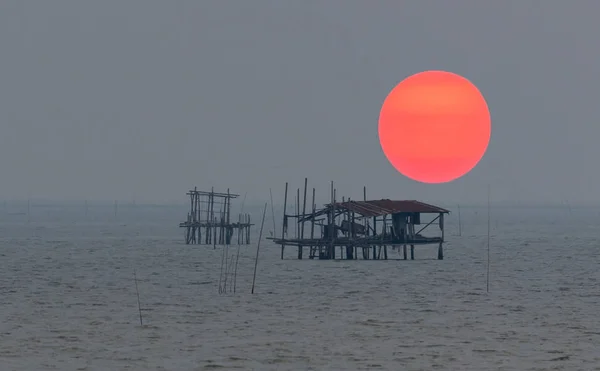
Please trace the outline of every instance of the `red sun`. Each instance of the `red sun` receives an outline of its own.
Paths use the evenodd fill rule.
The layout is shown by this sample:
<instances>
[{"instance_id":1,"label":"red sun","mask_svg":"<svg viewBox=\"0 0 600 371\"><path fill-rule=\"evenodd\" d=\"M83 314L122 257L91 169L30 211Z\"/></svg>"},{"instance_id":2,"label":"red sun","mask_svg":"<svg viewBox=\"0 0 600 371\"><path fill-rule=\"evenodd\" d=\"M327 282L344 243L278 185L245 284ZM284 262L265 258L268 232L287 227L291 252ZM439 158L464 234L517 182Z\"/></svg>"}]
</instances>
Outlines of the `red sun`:
<instances>
[{"instance_id":1,"label":"red sun","mask_svg":"<svg viewBox=\"0 0 600 371\"><path fill-rule=\"evenodd\" d=\"M488 146L491 133L491 119L486 101L475 85L465 78L453 73L442 71L426 71L411 76L400 82L387 96L381 108L378 127L380 143L384 153L392 165L402 174L414 180L426 183L444 183L458 179L473 169L482 158Z\"/></svg>"}]
</instances>

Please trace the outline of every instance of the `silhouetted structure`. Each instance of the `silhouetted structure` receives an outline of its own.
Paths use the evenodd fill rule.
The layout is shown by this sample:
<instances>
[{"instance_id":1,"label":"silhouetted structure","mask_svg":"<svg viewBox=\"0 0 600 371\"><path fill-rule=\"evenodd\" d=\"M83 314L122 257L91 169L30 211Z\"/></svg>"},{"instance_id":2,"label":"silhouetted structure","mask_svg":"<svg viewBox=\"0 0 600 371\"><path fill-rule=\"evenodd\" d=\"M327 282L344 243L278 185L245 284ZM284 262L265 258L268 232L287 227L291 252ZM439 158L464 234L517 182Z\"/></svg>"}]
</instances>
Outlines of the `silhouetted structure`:
<instances>
[{"instance_id":1,"label":"silhouetted structure","mask_svg":"<svg viewBox=\"0 0 600 371\"><path fill-rule=\"evenodd\" d=\"M237 234L237 244L250 244L250 228L253 224L250 223L250 214L238 214L236 223L231 221L231 201L240 196L235 194L231 194L228 189L226 193L198 191L196 187L185 194L190 197L190 210L187 217L187 221L180 223L180 227L186 229L185 238L186 244L227 245L231 245L232 239Z\"/></svg>"},{"instance_id":2,"label":"silhouetted structure","mask_svg":"<svg viewBox=\"0 0 600 371\"><path fill-rule=\"evenodd\" d=\"M286 182L282 234L280 238L268 238L281 246L281 259L283 259L285 246L298 246L298 260L303 258L304 247L309 247L309 259L336 259L336 247L340 250L339 259L358 259L360 254L364 260L388 259L388 247L403 247L403 258L408 260L407 247L410 246L411 257L414 261L414 249L416 245L425 245L434 244L438 245L438 259L443 260L444 226L444 215L450 213L446 209L414 200L366 200L366 187L364 187L364 201L356 201L342 198L342 202L336 202L336 191L331 182L331 202L320 209L316 209L315 201L315 188L312 192L311 213L306 213L307 178L305 181L303 206L300 214L300 189L296 190L296 215L287 214L287 204L288 184ZM440 228L440 236L433 237L422 236L422 232L433 224ZM290 218L295 221L294 238L287 237ZM435 215L432 220L426 222L421 219L423 214ZM310 223L309 237L306 237L305 223ZM320 227L320 233L316 234L315 227Z\"/></svg>"}]
</instances>

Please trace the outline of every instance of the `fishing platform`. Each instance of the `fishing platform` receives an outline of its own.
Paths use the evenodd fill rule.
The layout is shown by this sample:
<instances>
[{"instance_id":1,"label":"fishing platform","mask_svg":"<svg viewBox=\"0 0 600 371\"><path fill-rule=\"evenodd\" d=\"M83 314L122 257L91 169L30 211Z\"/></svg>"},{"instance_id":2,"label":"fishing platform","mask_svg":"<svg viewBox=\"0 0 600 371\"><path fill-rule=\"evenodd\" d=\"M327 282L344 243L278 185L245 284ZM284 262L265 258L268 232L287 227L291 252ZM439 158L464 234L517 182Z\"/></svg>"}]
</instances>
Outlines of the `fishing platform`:
<instances>
[{"instance_id":1,"label":"fishing platform","mask_svg":"<svg viewBox=\"0 0 600 371\"><path fill-rule=\"evenodd\" d=\"M250 244L250 230L252 225L250 215L239 213L237 222L232 222L231 213L231 201L240 195L230 193L228 188L226 193L215 192L212 188L210 192L204 191L199 191L196 186L194 189L187 192L186 194L190 199L190 209L187 216L187 220L179 224L179 228L185 228L185 244L191 244L220 245L231 245L234 235L237 235L237 244Z\"/></svg>"},{"instance_id":2,"label":"fishing platform","mask_svg":"<svg viewBox=\"0 0 600 371\"><path fill-rule=\"evenodd\" d=\"M287 205L288 183L286 183L282 230L281 237L267 238L281 246L281 260L286 246L297 246L297 259L303 259L304 250L308 249L309 259L341 259L358 260L360 255L362 260L388 260L389 254L388 247L399 252L401 246L403 259L408 260L408 246L411 260L415 259L415 246L437 245L437 259L442 260L444 256L443 248L444 240L444 216L451 211L437 206L414 200L393 200L387 199L367 200L365 186L363 190L363 201L358 201L342 198L341 202L336 201L336 191L331 182L331 202L317 210L315 202L315 188L312 189L312 204L310 213L306 213L307 178L305 180L302 213L287 214ZM300 210L300 189L297 189L295 210ZM289 238L288 227L291 220L294 226L294 236ZM439 230L436 236L425 236L422 232L432 232L435 226ZM335 254L339 247L339 255Z\"/></svg>"}]
</instances>

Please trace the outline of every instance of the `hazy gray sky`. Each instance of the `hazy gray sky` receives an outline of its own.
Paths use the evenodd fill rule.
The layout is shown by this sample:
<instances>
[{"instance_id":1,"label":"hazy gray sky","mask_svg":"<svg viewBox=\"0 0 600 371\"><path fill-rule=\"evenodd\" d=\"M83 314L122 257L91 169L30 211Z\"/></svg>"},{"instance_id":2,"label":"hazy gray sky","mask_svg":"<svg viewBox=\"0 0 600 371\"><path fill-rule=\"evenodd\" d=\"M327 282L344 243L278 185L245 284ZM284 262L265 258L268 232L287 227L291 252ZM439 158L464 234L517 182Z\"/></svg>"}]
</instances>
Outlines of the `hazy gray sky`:
<instances>
[{"instance_id":1,"label":"hazy gray sky","mask_svg":"<svg viewBox=\"0 0 600 371\"><path fill-rule=\"evenodd\" d=\"M132 199L161 202L184 201L184 193L190 186L228 188L256 200L268 199L269 186L280 200L285 180L300 188L306 175L321 197L327 197L329 180L335 180L340 193L358 197L366 184L370 197L476 202L486 200L486 185L491 182L493 199L547 202L599 200L600 125L600 50L598 46L600 2L593 0L496 1L468 0L408 1L390 0L236 1L220 0L158 1L154 0L46 1L4 0L0 2L0 197L10 199L31 196L53 199ZM442 69L461 74L475 83L486 97L492 114L492 138L485 157L470 174L450 184L424 185L401 176L387 162L378 142L377 123L380 106L389 91L405 76L428 69Z\"/></svg>"}]
</instances>

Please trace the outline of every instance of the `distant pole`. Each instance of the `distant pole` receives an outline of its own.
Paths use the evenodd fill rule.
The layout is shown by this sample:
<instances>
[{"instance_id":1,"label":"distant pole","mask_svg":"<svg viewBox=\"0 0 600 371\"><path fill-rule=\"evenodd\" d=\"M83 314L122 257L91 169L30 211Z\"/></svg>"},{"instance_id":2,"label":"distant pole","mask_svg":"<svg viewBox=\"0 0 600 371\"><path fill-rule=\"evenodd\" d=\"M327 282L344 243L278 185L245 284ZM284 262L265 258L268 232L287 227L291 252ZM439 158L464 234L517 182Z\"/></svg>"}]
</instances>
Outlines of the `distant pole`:
<instances>
[{"instance_id":1,"label":"distant pole","mask_svg":"<svg viewBox=\"0 0 600 371\"><path fill-rule=\"evenodd\" d=\"M138 285L137 280L136 271L134 268L134 278L136 290L138 306L139 316L140 322L140 326L143 326L143 322L142 315L140 300Z\"/></svg>"},{"instance_id":2,"label":"distant pole","mask_svg":"<svg viewBox=\"0 0 600 371\"><path fill-rule=\"evenodd\" d=\"M238 233L237 246L237 254L235 262L234 275L234 279L233 290L234 294L236 291L237 273L237 269L239 260L240 250L240 240L239 235ZM238 219L238 223L241 224L241 219L242 215L240 214Z\"/></svg>"},{"instance_id":3,"label":"distant pole","mask_svg":"<svg viewBox=\"0 0 600 371\"><path fill-rule=\"evenodd\" d=\"M256 274L257 270L257 266L259 254L260 244L262 236L263 229L266 211L267 205L267 203L265 203L262 219L260 231L259 235L259 239L257 245L256 255L255 262L253 278L251 293L253 294L254 293L255 283Z\"/></svg>"},{"instance_id":4,"label":"distant pole","mask_svg":"<svg viewBox=\"0 0 600 371\"><path fill-rule=\"evenodd\" d=\"M114 215L115 219L117 217L118 207L118 202L116 199L114 202Z\"/></svg>"},{"instance_id":5,"label":"distant pole","mask_svg":"<svg viewBox=\"0 0 600 371\"><path fill-rule=\"evenodd\" d=\"M285 241L286 221L287 202L288 188L288 182L286 182L284 196L284 202L282 227L281 240L281 260L283 260L284 256Z\"/></svg>"},{"instance_id":6,"label":"distant pole","mask_svg":"<svg viewBox=\"0 0 600 371\"><path fill-rule=\"evenodd\" d=\"M28 224L31 220L31 215L30 211L31 207L30 197L28 195L27 212Z\"/></svg>"},{"instance_id":7,"label":"distant pole","mask_svg":"<svg viewBox=\"0 0 600 371\"><path fill-rule=\"evenodd\" d=\"M84 203L85 212L85 216L87 219L88 213L88 202L86 199Z\"/></svg>"},{"instance_id":8,"label":"distant pole","mask_svg":"<svg viewBox=\"0 0 600 371\"><path fill-rule=\"evenodd\" d=\"M218 293L221 294L223 293L222 285L223 277L223 269L225 262L225 249L222 249L222 258L220 270L219 285Z\"/></svg>"},{"instance_id":9,"label":"distant pole","mask_svg":"<svg viewBox=\"0 0 600 371\"><path fill-rule=\"evenodd\" d=\"M272 194L272 190L271 188L269 189L270 195L271 206L273 225L273 237L277 238L276 237L276 224L274 211L273 198Z\"/></svg>"},{"instance_id":10,"label":"distant pole","mask_svg":"<svg viewBox=\"0 0 600 371\"><path fill-rule=\"evenodd\" d=\"M486 292L490 293L489 292L490 272L490 209L491 187L488 183L488 218L487 245L487 271L486 288Z\"/></svg>"}]
</instances>

